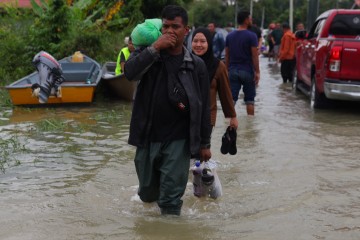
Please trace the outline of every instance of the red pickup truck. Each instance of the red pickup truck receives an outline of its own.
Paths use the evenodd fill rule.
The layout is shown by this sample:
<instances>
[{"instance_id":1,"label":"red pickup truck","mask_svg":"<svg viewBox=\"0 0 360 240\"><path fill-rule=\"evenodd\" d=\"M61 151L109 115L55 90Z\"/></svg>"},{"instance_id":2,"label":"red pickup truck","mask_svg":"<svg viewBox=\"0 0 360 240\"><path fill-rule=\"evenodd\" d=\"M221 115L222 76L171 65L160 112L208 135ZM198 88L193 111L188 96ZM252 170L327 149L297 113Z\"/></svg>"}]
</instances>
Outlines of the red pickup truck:
<instances>
[{"instance_id":1,"label":"red pickup truck","mask_svg":"<svg viewBox=\"0 0 360 240\"><path fill-rule=\"evenodd\" d=\"M300 90L310 97L311 107L316 108L326 107L329 103L329 99L336 100L341 100L360 101L360 10L349 10L338 9L326 11L319 16L308 33L300 31L296 33L298 41L296 53L296 67L293 84L294 89Z\"/></svg>"}]
</instances>

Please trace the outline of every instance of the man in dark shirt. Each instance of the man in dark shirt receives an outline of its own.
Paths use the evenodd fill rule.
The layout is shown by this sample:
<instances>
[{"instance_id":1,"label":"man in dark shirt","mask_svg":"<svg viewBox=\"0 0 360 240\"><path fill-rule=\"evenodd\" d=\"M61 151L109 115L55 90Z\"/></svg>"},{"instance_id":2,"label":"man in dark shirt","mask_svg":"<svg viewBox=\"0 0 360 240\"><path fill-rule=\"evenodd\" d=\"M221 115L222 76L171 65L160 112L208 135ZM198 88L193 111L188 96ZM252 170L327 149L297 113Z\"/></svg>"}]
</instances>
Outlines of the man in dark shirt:
<instances>
[{"instance_id":1,"label":"man in dark shirt","mask_svg":"<svg viewBox=\"0 0 360 240\"><path fill-rule=\"evenodd\" d=\"M247 114L253 116L255 107L256 86L258 85L260 77L259 59L258 52L258 45L257 36L252 32L248 30L252 23L250 12L242 11L237 14L237 21L239 25L238 29L228 34L226 40L225 57L226 65L228 68L229 74L229 78L233 100L235 105L238 99L240 90L243 89L244 95L244 101L246 105Z\"/></svg>"},{"instance_id":2,"label":"man in dark shirt","mask_svg":"<svg viewBox=\"0 0 360 240\"><path fill-rule=\"evenodd\" d=\"M274 56L276 63L278 60L280 47L281 41L283 35L283 31L282 31L280 23L276 23L276 27L275 28L271 33L271 40L274 46L273 50L274 52Z\"/></svg>"},{"instance_id":3,"label":"man in dark shirt","mask_svg":"<svg viewBox=\"0 0 360 240\"><path fill-rule=\"evenodd\" d=\"M262 40L262 36L261 29L259 27L258 28L256 24L251 24L253 25L249 26L249 29L247 29L255 33L258 39L258 51L260 55L260 50L262 46L263 41Z\"/></svg>"},{"instance_id":4,"label":"man in dark shirt","mask_svg":"<svg viewBox=\"0 0 360 240\"><path fill-rule=\"evenodd\" d=\"M157 202L162 214L181 215L182 199L188 180L191 155L199 155L201 161L207 161L211 158L210 145L210 137L211 131L209 98L210 86L206 66L200 58L190 53L183 45L184 39L189 30L187 25L188 21L186 10L179 6L169 5L162 10L162 35L151 45L141 50L137 50L133 53L125 64L125 76L130 80L139 80L133 108L130 126L129 144L136 146L135 165L139 183L138 195L143 202Z\"/></svg>"}]
</instances>

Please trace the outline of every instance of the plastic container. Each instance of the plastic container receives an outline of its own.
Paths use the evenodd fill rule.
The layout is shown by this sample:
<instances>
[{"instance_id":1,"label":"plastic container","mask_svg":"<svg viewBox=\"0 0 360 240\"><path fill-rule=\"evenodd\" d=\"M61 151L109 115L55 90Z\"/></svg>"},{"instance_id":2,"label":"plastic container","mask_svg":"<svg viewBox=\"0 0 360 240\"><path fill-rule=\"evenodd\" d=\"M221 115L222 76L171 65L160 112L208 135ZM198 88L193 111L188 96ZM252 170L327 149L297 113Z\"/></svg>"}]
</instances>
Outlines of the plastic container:
<instances>
[{"instance_id":1,"label":"plastic container","mask_svg":"<svg viewBox=\"0 0 360 240\"><path fill-rule=\"evenodd\" d=\"M76 51L73 55L72 58L72 62L82 62L84 61L84 57L82 53L80 51Z\"/></svg>"},{"instance_id":2,"label":"plastic container","mask_svg":"<svg viewBox=\"0 0 360 240\"><path fill-rule=\"evenodd\" d=\"M209 161L201 163L199 160L196 160L190 169L192 173L193 190L193 194L197 197L208 197L216 199L222 195L222 188L220 180L216 171L217 163L211 158Z\"/></svg>"},{"instance_id":3,"label":"plastic container","mask_svg":"<svg viewBox=\"0 0 360 240\"><path fill-rule=\"evenodd\" d=\"M195 161L195 164L191 169L193 176L193 194L198 197L204 196L204 194L202 184L202 172L203 168L201 165L200 161L196 160L198 161Z\"/></svg>"},{"instance_id":4,"label":"plastic container","mask_svg":"<svg viewBox=\"0 0 360 240\"><path fill-rule=\"evenodd\" d=\"M221 196L222 194L222 188L219 180L214 168L212 171L211 169L207 167L202 170L202 176L201 180L202 180L203 193L204 195L209 197L215 199Z\"/></svg>"}]
</instances>

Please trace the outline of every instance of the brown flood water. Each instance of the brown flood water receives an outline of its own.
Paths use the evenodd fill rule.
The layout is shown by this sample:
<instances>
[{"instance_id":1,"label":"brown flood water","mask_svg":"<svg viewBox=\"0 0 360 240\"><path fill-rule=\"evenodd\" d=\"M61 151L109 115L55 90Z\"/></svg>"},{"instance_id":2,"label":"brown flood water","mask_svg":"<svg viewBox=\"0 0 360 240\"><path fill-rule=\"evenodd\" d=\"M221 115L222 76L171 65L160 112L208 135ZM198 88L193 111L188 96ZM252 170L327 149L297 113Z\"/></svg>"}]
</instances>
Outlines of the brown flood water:
<instances>
[{"instance_id":1,"label":"brown flood water","mask_svg":"<svg viewBox=\"0 0 360 240\"><path fill-rule=\"evenodd\" d=\"M221 138L227 123L220 110L212 140L213 157L218 163L218 172L223 188L223 196L218 200L198 199L193 196L190 180L184 197L184 204L181 217L162 217L156 204L143 204L136 195L138 183L133 162L135 148L127 144L128 130L132 104L120 101L97 101L89 106L48 109L30 109L24 108L0 109L0 137L3 141L11 139L21 147L17 148L10 144L2 150L1 158L6 158L9 165L5 165L5 172L0 172L0 240L127 239L152 240L183 239L247 239L251 240L310 239L360 239L360 164L359 160L360 134L360 108L339 108L317 111L310 109L308 100L302 94L293 92L290 84L282 84L278 66L262 57L261 62L262 76L256 99L256 117L246 117L245 106L239 101L236 107L240 124L237 139L238 154L234 156L220 154ZM58 131L42 129L48 119L58 119L65 127Z\"/></svg>"}]
</instances>

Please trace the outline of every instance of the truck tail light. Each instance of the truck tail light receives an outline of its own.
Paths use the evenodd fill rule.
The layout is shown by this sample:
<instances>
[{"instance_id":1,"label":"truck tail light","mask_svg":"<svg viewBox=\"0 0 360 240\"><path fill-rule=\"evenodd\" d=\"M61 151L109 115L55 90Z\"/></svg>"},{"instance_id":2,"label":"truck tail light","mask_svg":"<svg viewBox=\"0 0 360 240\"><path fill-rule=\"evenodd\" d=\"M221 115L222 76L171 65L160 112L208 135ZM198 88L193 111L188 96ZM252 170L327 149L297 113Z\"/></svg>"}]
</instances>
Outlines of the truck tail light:
<instances>
[{"instance_id":1,"label":"truck tail light","mask_svg":"<svg viewBox=\"0 0 360 240\"><path fill-rule=\"evenodd\" d=\"M338 72L340 71L341 63L342 46L335 46L331 49L330 53L329 64L329 71L332 72Z\"/></svg>"}]
</instances>

